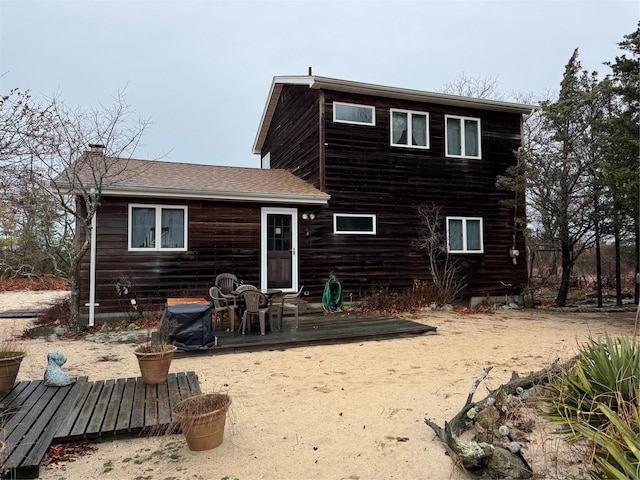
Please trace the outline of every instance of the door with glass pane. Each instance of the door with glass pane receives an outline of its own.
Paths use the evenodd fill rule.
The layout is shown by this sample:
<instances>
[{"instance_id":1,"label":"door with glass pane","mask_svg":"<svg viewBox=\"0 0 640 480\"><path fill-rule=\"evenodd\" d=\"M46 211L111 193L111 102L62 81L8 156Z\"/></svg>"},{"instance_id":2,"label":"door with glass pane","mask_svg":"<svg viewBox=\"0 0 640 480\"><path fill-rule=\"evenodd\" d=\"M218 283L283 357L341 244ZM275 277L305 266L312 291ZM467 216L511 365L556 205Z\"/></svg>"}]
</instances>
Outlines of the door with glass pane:
<instances>
[{"instance_id":1,"label":"door with glass pane","mask_svg":"<svg viewBox=\"0 0 640 480\"><path fill-rule=\"evenodd\" d=\"M293 209L263 208L262 213L262 273L261 288L273 288L288 291L296 289L297 285L297 211Z\"/></svg>"}]
</instances>

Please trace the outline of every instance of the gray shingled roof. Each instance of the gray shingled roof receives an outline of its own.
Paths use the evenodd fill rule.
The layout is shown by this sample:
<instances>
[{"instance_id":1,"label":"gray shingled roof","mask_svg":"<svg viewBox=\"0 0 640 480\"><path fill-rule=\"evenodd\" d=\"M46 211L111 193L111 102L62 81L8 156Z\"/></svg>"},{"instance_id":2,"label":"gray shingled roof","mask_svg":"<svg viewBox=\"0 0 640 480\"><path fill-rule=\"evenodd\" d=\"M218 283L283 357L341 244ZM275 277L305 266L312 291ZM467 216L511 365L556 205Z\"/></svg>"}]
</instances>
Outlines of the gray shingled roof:
<instances>
[{"instance_id":1,"label":"gray shingled roof","mask_svg":"<svg viewBox=\"0 0 640 480\"><path fill-rule=\"evenodd\" d=\"M287 171L278 169L265 169L207 165L106 157L105 161L113 175L105 175L102 190L103 195L151 196L158 197L187 198L287 203L326 204L330 196ZM80 176L86 186L91 182L91 168L85 167ZM82 164L86 154L78 161Z\"/></svg>"}]
</instances>

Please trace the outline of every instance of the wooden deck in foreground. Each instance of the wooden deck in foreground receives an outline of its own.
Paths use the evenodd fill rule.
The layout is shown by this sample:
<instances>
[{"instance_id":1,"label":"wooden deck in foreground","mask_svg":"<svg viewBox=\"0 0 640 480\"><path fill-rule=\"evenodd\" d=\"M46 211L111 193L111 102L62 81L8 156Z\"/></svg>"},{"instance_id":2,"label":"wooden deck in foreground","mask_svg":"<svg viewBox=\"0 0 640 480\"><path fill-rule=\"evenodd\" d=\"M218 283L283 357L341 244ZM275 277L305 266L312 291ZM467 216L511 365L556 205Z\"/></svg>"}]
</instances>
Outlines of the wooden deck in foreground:
<instances>
[{"instance_id":1,"label":"wooden deck in foreground","mask_svg":"<svg viewBox=\"0 0 640 480\"><path fill-rule=\"evenodd\" d=\"M164 433L172 424L171 407L184 398L200 393L197 375L193 372L169 374L167 382L157 385L145 385L141 377L91 382L85 376L69 387L47 387L41 380L18 382L10 392L0 394L0 410L4 425L4 447L1 458L2 478L38 478L39 465L50 443L117 435L148 433Z\"/></svg>"},{"instance_id":2,"label":"wooden deck in foreground","mask_svg":"<svg viewBox=\"0 0 640 480\"><path fill-rule=\"evenodd\" d=\"M436 328L431 326L391 316L354 312L342 312L330 314L317 313L301 314L299 318L299 328L296 328L294 315L284 315L282 330L269 331L263 336L259 334L259 329L256 325L245 335L216 330L214 334L217 338L218 345L205 351L212 354L262 350L273 350L315 345L389 339L431 333L435 333ZM189 354L194 352L185 352Z\"/></svg>"}]
</instances>

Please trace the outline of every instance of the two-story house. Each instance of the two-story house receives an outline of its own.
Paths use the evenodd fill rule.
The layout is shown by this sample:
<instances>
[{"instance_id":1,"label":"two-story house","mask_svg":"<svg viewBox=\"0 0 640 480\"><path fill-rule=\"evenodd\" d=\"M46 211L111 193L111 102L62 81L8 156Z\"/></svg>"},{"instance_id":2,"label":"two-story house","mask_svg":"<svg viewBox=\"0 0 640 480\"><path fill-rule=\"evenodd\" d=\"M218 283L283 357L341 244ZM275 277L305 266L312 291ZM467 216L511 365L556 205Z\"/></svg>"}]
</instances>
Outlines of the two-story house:
<instances>
[{"instance_id":1,"label":"two-story house","mask_svg":"<svg viewBox=\"0 0 640 480\"><path fill-rule=\"evenodd\" d=\"M517 294L527 284L522 223L515 218L523 214L503 202L514 198L514 193L496 189L496 178L517 162L515 151L521 146L523 115L531 112L534 106L360 83L315 76L274 77L252 151L261 156L262 169L252 169L126 159L128 173L104 186L96 221L95 252L87 255L78 274L81 302L91 314L122 311L121 292L114 286L129 283L139 305L160 305L170 295L203 295L217 273L230 272L255 285L293 291L304 285L307 300L318 303L330 271L342 282L346 300L360 300L375 288L403 289L430 278L425 252L416 246L420 228L418 206L437 205L441 210L449 255L458 259L467 285L461 295L466 298Z\"/></svg>"},{"instance_id":2,"label":"two-story house","mask_svg":"<svg viewBox=\"0 0 640 480\"><path fill-rule=\"evenodd\" d=\"M514 193L496 189L496 178L517 162L515 151L521 146L523 114L531 113L533 106L374 85L314 76L274 77L254 146L254 153L261 155L262 167L288 170L331 196L328 204L311 212L314 220L303 220L299 242L298 277L311 285L319 285L332 270L358 298L378 287L407 288L416 280L430 280L425 253L416 247L420 225L416 209L421 205L436 205L442 210L449 254L459 260L460 272L467 286L463 292L464 297L483 297L519 293L526 284L526 270L522 227L523 205L518 213L504 201L514 200Z\"/></svg>"}]
</instances>

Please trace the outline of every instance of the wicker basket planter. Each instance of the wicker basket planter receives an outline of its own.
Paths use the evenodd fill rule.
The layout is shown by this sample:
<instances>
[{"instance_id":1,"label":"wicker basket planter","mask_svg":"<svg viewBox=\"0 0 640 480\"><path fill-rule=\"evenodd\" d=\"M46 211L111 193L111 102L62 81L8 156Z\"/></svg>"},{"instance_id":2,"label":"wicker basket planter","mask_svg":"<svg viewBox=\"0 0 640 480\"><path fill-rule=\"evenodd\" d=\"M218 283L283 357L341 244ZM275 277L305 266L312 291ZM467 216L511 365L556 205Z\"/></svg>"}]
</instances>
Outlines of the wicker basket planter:
<instances>
[{"instance_id":1,"label":"wicker basket planter","mask_svg":"<svg viewBox=\"0 0 640 480\"><path fill-rule=\"evenodd\" d=\"M228 409L231 403L231 399L227 394L213 393L199 395L185 399L175 405L172 409L173 418L178 422L190 450L195 451L209 450L217 447L222 443Z\"/></svg>"},{"instance_id":2,"label":"wicker basket planter","mask_svg":"<svg viewBox=\"0 0 640 480\"><path fill-rule=\"evenodd\" d=\"M173 356L177 348L173 345L164 344L166 345L154 345L151 352L148 346L143 346L136 349L134 353L137 357L140 370L143 379L146 384L157 384L165 382L167 379L170 366Z\"/></svg>"},{"instance_id":3,"label":"wicker basket planter","mask_svg":"<svg viewBox=\"0 0 640 480\"><path fill-rule=\"evenodd\" d=\"M2 352L2 356L0 356L0 391L4 392L9 391L13 388L22 361L25 355L25 352Z\"/></svg>"}]
</instances>

